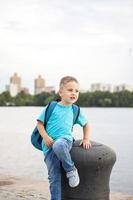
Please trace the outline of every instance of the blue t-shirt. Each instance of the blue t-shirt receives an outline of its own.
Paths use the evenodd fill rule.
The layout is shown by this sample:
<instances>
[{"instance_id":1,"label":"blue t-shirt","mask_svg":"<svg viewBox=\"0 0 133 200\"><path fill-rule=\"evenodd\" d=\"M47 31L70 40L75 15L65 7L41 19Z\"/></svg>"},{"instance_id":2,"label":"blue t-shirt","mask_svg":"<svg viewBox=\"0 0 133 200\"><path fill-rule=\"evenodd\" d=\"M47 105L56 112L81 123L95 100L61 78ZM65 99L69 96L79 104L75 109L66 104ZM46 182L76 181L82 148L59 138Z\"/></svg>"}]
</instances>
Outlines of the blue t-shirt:
<instances>
[{"instance_id":1,"label":"blue t-shirt","mask_svg":"<svg viewBox=\"0 0 133 200\"><path fill-rule=\"evenodd\" d=\"M73 122L73 110L72 105L68 106L60 105L62 104L57 103L57 104L54 109L49 119L45 128L47 133L54 141L58 139L59 138L65 138L71 141L73 140L72 132ZM76 124L78 124L83 127L87 122L87 120L84 115L83 115L81 111L80 112L78 118L76 122ZM44 108L40 115L37 119L37 120L42 122L43 124L44 122L45 116L45 112L46 108L45 106ZM42 141L42 148L44 153L46 153L49 149L45 144L43 139Z\"/></svg>"}]
</instances>

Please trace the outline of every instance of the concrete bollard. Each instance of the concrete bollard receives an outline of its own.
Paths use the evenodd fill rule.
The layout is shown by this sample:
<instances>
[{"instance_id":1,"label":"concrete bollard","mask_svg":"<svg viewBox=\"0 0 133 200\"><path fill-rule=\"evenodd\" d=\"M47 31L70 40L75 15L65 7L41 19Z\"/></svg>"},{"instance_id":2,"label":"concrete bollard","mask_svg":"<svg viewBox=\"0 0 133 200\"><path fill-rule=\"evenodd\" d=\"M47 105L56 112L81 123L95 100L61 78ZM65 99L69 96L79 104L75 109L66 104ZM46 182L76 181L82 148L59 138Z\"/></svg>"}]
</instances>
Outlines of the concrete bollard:
<instances>
[{"instance_id":1,"label":"concrete bollard","mask_svg":"<svg viewBox=\"0 0 133 200\"><path fill-rule=\"evenodd\" d=\"M95 142L92 141L92 148L88 150L83 149L80 145L79 147L80 140L78 140L74 142L71 152L71 155L76 167L77 167L79 173L80 179L80 183L77 187L73 188L69 187L65 172L64 172L62 168L62 200L109 200L110 198L110 189L109 184L111 171L114 164L116 160L116 155L114 151L110 148L109 147L99 143Z\"/></svg>"}]
</instances>

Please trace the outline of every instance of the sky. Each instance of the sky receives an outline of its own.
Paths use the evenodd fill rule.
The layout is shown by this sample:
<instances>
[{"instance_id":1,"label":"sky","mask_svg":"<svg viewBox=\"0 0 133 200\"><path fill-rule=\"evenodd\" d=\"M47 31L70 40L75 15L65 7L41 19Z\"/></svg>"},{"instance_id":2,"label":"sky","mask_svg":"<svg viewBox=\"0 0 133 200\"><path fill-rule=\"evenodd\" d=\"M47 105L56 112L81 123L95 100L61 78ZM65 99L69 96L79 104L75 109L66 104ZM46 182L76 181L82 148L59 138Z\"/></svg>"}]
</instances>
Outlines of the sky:
<instances>
[{"instance_id":1,"label":"sky","mask_svg":"<svg viewBox=\"0 0 133 200\"><path fill-rule=\"evenodd\" d=\"M29 88L32 93L34 85L34 80L40 73L44 79L45 78L47 86L55 86L57 89L60 80L63 76L70 75L74 76L79 80L81 89L87 90L92 83L107 83L115 85L125 83L125 84L133 85L133 0L46 0L0 0L0 93L5 89L5 85L9 84L9 77L13 75L16 71L22 79L22 86Z\"/></svg>"}]
</instances>

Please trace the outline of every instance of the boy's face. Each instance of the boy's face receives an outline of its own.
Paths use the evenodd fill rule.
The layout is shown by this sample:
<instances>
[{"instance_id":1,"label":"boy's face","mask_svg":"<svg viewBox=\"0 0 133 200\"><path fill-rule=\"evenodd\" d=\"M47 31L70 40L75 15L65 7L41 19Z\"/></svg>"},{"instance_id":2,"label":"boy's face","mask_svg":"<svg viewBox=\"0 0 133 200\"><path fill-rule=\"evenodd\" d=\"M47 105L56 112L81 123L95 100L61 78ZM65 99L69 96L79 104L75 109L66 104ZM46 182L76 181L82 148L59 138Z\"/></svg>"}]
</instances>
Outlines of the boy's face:
<instances>
[{"instance_id":1,"label":"boy's face","mask_svg":"<svg viewBox=\"0 0 133 200\"><path fill-rule=\"evenodd\" d=\"M74 81L70 81L72 82L69 82L60 88L59 92L59 96L60 94L62 104L66 105L70 105L74 103L78 100L79 94L79 84Z\"/></svg>"}]
</instances>

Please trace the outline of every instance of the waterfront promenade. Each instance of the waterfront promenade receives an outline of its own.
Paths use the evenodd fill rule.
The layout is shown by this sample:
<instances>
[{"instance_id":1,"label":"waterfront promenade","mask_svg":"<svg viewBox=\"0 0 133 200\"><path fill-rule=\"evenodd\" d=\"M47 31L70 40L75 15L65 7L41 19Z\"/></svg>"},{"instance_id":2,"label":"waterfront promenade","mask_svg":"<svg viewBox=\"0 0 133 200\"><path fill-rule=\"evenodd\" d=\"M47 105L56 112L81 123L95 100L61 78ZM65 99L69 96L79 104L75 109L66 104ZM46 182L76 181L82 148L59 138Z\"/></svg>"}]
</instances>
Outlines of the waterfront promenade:
<instances>
[{"instance_id":1,"label":"waterfront promenade","mask_svg":"<svg viewBox=\"0 0 133 200\"><path fill-rule=\"evenodd\" d=\"M48 200L50 199L48 189L48 182L44 181L33 180L28 178L20 178L12 176L6 175L0 175L0 199L3 200ZM133 195L124 194L120 193L111 193L110 198L110 200L133 200Z\"/></svg>"}]
</instances>

